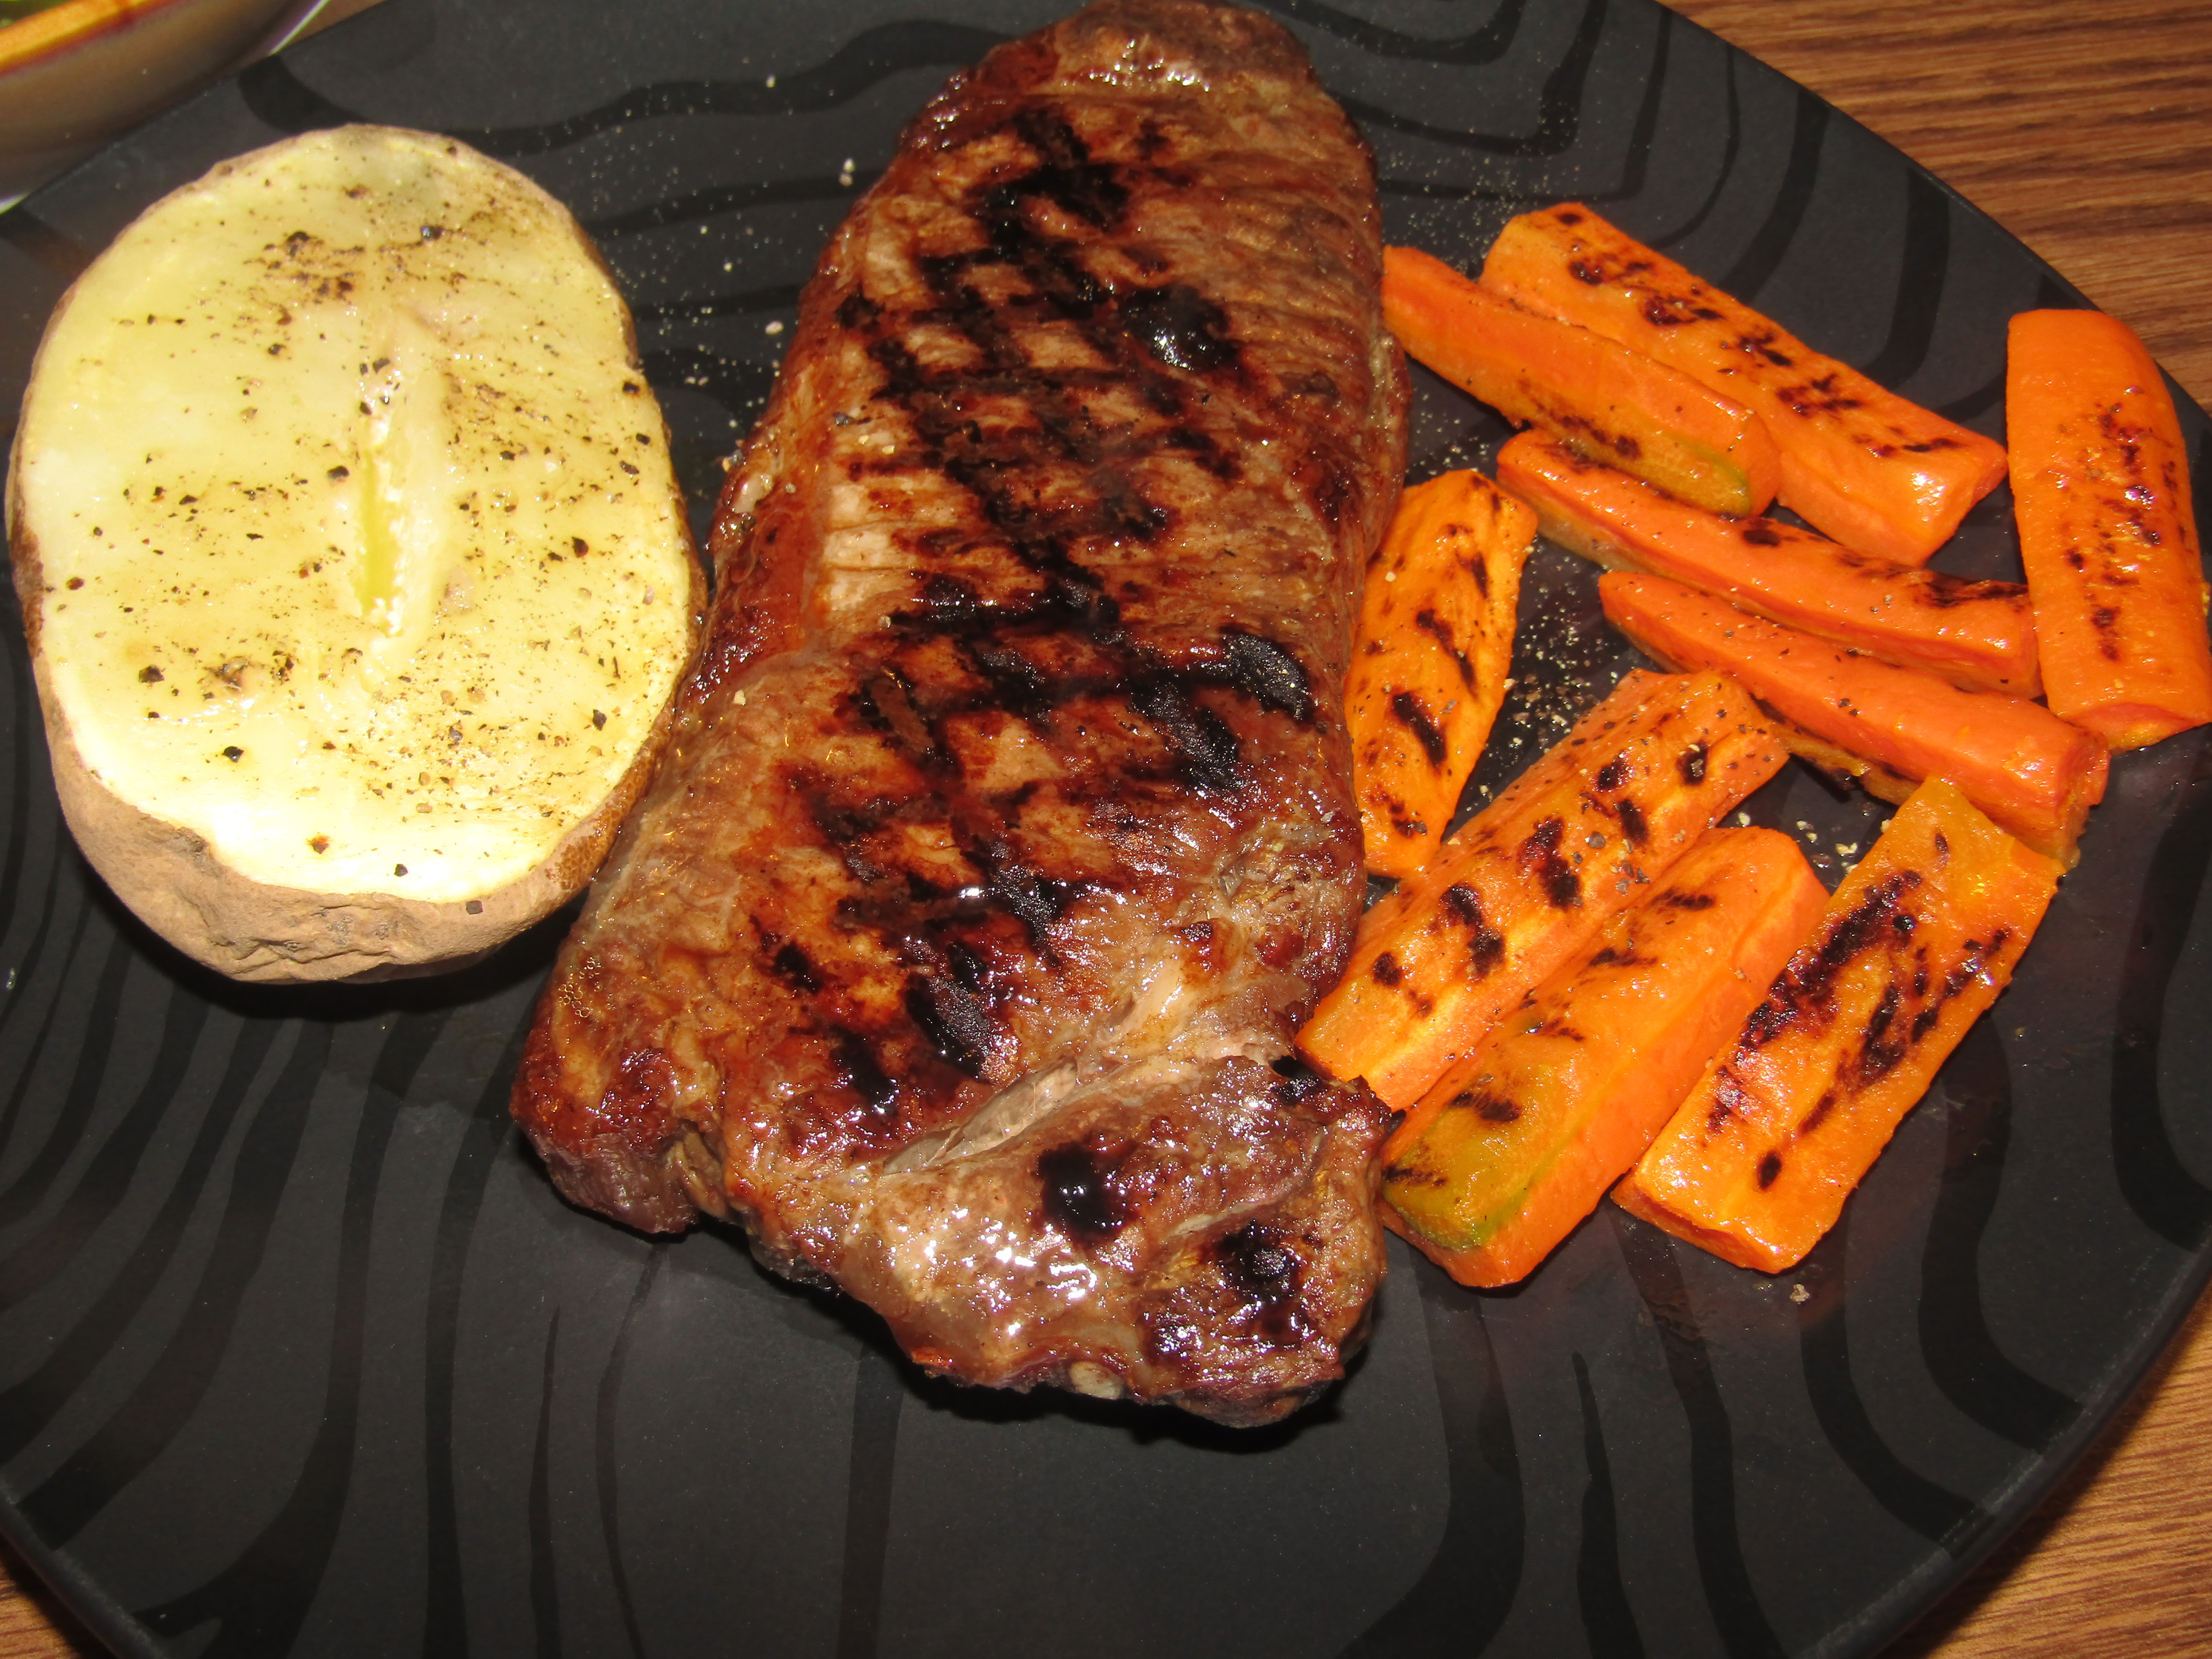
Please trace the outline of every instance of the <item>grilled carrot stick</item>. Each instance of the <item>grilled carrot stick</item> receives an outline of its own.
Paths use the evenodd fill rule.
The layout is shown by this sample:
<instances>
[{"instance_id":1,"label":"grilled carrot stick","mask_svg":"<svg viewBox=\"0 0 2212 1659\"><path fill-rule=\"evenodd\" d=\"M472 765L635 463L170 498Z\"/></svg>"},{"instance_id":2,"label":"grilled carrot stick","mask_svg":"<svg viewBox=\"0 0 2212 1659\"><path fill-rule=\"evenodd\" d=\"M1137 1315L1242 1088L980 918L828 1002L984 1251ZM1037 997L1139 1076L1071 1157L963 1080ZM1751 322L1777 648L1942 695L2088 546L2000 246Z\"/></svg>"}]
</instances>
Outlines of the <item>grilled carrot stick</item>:
<instances>
[{"instance_id":1,"label":"grilled carrot stick","mask_svg":"<svg viewBox=\"0 0 2212 1659\"><path fill-rule=\"evenodd\" d=\"M1681 671L1711 670L1730 674L1772 714L1784 743L1811 763L1853 777L1882 799L1903 800L1926 777L1947 776L1997 823L2035 849L2071 866L2087 811L2103 795L2110 757L2094 737L2025 699L1962 690L1925 673L1876 661L1741 611L1679 584L1638 574L1612 572L1599 579L1606 617L1653 659Z\"/></svg>"},{"instance_id":2,"label":"grilled carrot stick","mask_svg":"<svg viewBox=\"0 0 2212 1659\"><path fill-rule=\"evenodd\" d=\"M1780 768L1787 752L1744 693L1717 675L1662 676L1632 672L1564 739L1442 848L1427 869L1365 913L1345 974L1298 1036L1311 1061L1340 1080L1362 1076L1388 1104L1408 1109L1520 999L1685 851L1690 841Z\"/></svg>"},{"instance_id":3,"label":"grilled carrot stick","mask_svg":"<svg viewBox=\"0 0 2212 1659\"><path fill-rule=\"evenodd\" d=\"M1607 568L1638 570L1684 582L1757 614L1897 665L1921 669L1960 685L2033 697L2039 691L2035 622L2026 587L2011 582L1975 581L1864 555L1778 519L1724 519L1607 466L1587 460L1542 434L1531 431L1507 442L1496 459L1500 485L1535 508L1547 538Z\"/></svg>"},{"instance_id":4,"label":"grilled carrot stick","mask_svg":"<svg viewBox=\"0 0 2212 1659\"><path fill-rule=\"evenodd\" d=\"M1828 896L1792 840L1771 830L1709 830L1635 908L1617 915L1498 1026L1487 1043L1449 1069L1384 1148L1384 1220L1464 1284L1488 1286L1512 1284L1533 1270L1595 1206L1662 1128L1719 1045L1729 1039L1818 918Z\"/></svg>"},{"instance_id":5,"label":"grilled carrot stick","mask_svg":"<svg viewBox=\"0 0 2212 1659\"><path fill-rule=\"evenodd\" d=\"M1820 923L1614 1194L1624 1208L1738 1265L1776 1273L1796 1265L1834 1223L1845 1200L1965 1032L2002 990L2040 922L2060 876L2059 866L2001 832L1951 783L1935 778L1917 790L1835 894Z\"/></svg>"},{"instance_id":6,"label":"grilled carrot stick","mask_svg":"<svg viewBox=\"0 0 2212 1659\"><path fill-rule=\"evenodd\" d=\"M1425 864L1443 836L1503 701L1510 667L1522 569L1535 533L1535 514L1478 473L1462 470L1405 490L1383 544L1369 562L1345 702L1368 867L1394 877L1409 877Z\"/></svg>"},{"instance_id":7,"label":"grilled carrot stick","mask_svg":"<svg viewBox=\"0 0 2212 1659\"><path fill-rule=\"evenodd\" d=\"M1741 404L1600 333L1521 307L1418 250L1392 246L1385 251L1382 297L1386 323L1412 356L1519 424L1535 426L1718 513L1759 513L1773 498L1781 477L1780 454L1765 425Z\"/></svg>"},{"instance_id":8,"label":"grilled carrot stick","mask_svg":"<svg viewBox=\"0 0 2212 1659\"><path fill-rule=\"evenodd\" d=\"M2094 311L2047 309L2011 319L2007 389L2008 438L2021 550L2033 602L2050 707L2117 749L2138 748L2212 720L2212 653L2206 631L2207 591L2191 501L2188 462L2172 404L2151 356L2125 325Z\"/></svg>"},{"instance_id":9,"label":"grilled carrot stick","mask_svg":"<svg viewBox=\"0 0 2212 1659\"><path fill-rule=\"evenodd\" d=\"M1531 309L1583 325L1674 367L1749 407L1768 427L1783 457L1779 500L1837 540L1863 553L1921 564L1951 535L1967 509L2005 476L2003 448L1884 389L1848 366L1814 350L1747 306L1710 287L1578 204L1565 204L1512 220L1495 241L1482 271L1483 284Z\"/></svg>"}]
</instances>

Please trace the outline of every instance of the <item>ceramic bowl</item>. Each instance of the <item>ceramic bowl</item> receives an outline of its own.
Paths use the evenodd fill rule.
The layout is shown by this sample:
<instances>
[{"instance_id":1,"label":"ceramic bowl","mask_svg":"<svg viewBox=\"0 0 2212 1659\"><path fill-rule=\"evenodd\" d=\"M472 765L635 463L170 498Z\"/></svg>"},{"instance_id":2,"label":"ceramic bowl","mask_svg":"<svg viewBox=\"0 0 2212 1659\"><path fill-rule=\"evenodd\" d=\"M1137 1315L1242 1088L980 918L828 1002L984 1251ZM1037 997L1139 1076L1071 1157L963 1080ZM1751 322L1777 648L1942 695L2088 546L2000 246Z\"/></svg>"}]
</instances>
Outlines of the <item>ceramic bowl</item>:
<instances>
[{"instance_id":1,"label":"ceramic bowl","mask_svg":"<svg viewBox=\"0 0 2212 1659\"><path fill-rule=\"evenodd\" d=\"M289 37L319 5L320 0L64 0L64 3L0 27L0 210L110 139Z\"/></svg>"}]
</instances>

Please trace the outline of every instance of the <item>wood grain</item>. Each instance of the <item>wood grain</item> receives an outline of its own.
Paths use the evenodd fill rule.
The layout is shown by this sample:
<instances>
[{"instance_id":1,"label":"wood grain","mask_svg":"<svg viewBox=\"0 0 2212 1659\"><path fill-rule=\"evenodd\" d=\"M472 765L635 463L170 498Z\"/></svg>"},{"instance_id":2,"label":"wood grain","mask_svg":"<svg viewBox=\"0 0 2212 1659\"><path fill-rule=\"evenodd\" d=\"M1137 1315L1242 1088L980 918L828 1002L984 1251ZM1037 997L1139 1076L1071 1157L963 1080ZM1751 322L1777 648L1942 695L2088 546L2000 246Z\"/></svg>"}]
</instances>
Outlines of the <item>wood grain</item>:
<instances>
[{"instance_id":1,"label":"wood grain","mask_svg":"<svg viewBox=\"0 0 2212 1659\"><path fill-rule=\"evenodd\" d=\"M2212 6L2198 0L1668 0L1674 9L1824 96L1944 179L2142 336L2154 355L2201 404L2212 405L2212 307L2204 302L2206 262L2212 254Z\"/></svg>"},{"instance_id":2,"label":"wood grain","mask_svg":"<svg viewBox=\"0 0 2212 1659\"><path fill-rule=\"evenodd\" d=\"M1817 91L1943 177L2137 331L2197 400L2212 405L2212 307L2204 298L2212 243L2212 10L2206 0L1671 0L1675 9ZM2150 1659L2212 1653L2212 1308L2201 1306L2146 1388L2030 1521L1890 1650L1889 1659ZM0 1659L46 1659L98 1653L88 1634L0 1547ZM376 0L336 0L325 18L349 15Z\"/></svg>"},{"instance_id":3,"label":"wood grain","mask_svg":"<svg viewBox=\"0 0 2212 1659\"><path fill-rule=\"evenodd\" d=\"M0 1541L0 1659L93 1659L106 1651L52 1595L4 1541Z\"/></svg>"}]
</instances>

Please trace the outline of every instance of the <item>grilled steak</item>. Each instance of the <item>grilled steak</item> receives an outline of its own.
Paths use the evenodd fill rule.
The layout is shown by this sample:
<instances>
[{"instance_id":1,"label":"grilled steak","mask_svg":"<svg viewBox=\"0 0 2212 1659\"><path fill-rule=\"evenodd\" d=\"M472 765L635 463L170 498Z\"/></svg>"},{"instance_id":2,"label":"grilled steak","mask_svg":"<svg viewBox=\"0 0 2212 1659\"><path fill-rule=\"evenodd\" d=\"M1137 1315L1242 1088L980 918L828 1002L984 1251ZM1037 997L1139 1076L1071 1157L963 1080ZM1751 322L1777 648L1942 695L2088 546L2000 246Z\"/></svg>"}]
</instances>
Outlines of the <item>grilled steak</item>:
<instances>
[{"instance_id":1,"label":"grilled steak","mask_svg":"<svg viewBox=\"0 0 2212 1659\"><path fill-rule=\"evenodd\" d=\"M958 76L911 125L890 169L838 232L805 295L791 357L719 506L710 641L683 705L677 738L555 969L517 1080L514 1109L570 1198L652 1231L684 1227L701 1212L742 1221L771 1267L860 1297L921 1364L971 1382L1169 1401L1229 1423L1277 1418L1340 1373L1383 1267L1371 1165L1384 1117L1364 1088L1327 1085L1290 1058L1292 1030L1339 972L1359 908L1360 851L1340 699L1361 565L1385 528L1402 465L1405 373L1378 315L1379 228L1369 153L1284 31L1256 15L1175 0L1108 0Z\"/></svg>"}]
</instances>

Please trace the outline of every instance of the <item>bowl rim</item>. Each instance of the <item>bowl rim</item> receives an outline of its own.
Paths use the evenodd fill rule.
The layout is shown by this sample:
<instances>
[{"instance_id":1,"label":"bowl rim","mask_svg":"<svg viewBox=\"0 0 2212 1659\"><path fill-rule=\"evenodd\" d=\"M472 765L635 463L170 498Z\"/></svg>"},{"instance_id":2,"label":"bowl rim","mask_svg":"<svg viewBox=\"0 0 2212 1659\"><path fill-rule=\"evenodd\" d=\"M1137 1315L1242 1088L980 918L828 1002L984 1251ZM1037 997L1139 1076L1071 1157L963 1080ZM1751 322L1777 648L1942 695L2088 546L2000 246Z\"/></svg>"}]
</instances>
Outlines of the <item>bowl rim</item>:
<instances>
[{"instance_id":1,"label":"bowl rim","mask_svg":"<svg viewBox=\"0 0 2212 1659\"><path fill-rule=\"evenodd\" d=\"M58 58L76 47L127 29L157 13L195 3L197 0L62 0L62 3L0 27L0 76Z\"/></svg>"}]
</instances>

